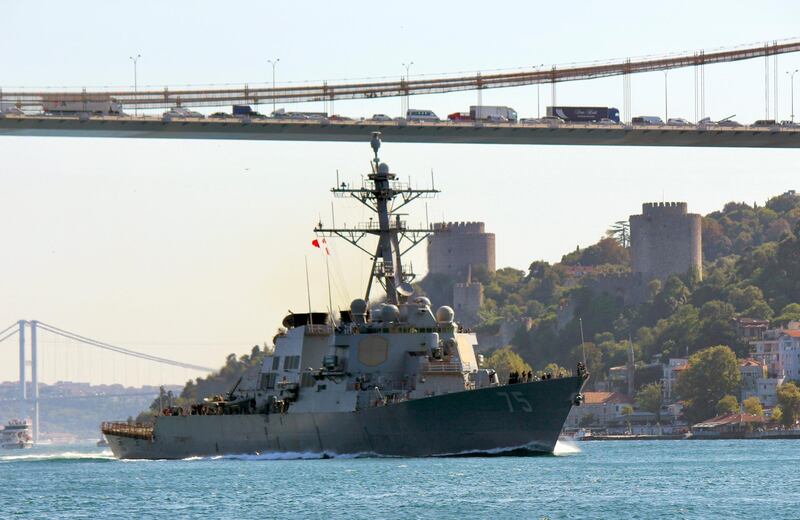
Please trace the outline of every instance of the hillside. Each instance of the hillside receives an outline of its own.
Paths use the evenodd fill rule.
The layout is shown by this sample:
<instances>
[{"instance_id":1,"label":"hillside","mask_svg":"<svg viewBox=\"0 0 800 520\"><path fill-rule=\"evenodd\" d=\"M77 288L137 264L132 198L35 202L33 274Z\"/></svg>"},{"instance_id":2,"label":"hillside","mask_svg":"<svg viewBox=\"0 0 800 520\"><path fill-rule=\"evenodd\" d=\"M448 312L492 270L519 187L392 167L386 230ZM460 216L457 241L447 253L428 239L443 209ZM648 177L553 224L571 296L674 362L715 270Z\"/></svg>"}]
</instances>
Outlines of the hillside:
<instances>
[{"instance_id":1,"label":"hillside","mask_svg":"<svg viewBox=\"0 0 800 520\"><path fill-rule=\"evenodd\" d=\"M627 339L632 338L637 359L649 360L658 353L666 357L690 354L704 347L719 344L729 345L740 355L746 355L747 347L736 339L730 320L737 316L770 319L778 323L800 318L800 195L788 192L770 199L763 206L734 203L703 217L704 276L702 281L692 272L649 283L646 301L637 305L626 305L610 294L591 288L598 278L626 273L631 269L626 236L621 236L617 225L594 245L565 254L560 263L532 262L527 271L504 267L491 274L478 268L472 276L484 284L484 303L481 309L479 331L491 334L503 322L520 324L509 344L531 367L540 368L550 363L571 366L582 357L579 318L582 318L589 369L599 375L609 367L624 363L627 355ZM591 270L576 274L576 266L590 266ZM419 286L426 288L431 284L424 280ZM437 287L440 293L446 293L446 287Z\"/></svg>"}]
</instances>

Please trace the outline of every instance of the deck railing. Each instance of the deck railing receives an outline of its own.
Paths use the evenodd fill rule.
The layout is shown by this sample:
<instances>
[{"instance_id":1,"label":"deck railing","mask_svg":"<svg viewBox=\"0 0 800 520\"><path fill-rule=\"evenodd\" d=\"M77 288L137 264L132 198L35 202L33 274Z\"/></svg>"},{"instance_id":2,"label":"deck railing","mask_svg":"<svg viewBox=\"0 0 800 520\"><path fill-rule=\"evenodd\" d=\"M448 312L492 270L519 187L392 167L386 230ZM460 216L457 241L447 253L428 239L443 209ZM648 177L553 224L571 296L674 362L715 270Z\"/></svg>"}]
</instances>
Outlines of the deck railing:
<instances>
[{"instance_id":1,"label":"deck railing","mask_svg":"<svg viewBox=\"0 0 800 520\"><path fill-rule=\"evenodd\" d=\"M103 422L101 425L101 430L104 435L114 435L118 436L151 441L153 440L153 427L139 424L133 425L123 422Z\"/></svg>"},{"instance_id":2,"label":"deck railing","mask_svg":"<svg viewBox=\"0 0 800 520\"><path fill-rule=\"evenodd\" d=\"M431 362L421 365L422 372L433 373L457 373L470 372L470 363L468 362L460 363L462 362L443 362L439 363L435 362Z\"/></svg>"}]
</instances>

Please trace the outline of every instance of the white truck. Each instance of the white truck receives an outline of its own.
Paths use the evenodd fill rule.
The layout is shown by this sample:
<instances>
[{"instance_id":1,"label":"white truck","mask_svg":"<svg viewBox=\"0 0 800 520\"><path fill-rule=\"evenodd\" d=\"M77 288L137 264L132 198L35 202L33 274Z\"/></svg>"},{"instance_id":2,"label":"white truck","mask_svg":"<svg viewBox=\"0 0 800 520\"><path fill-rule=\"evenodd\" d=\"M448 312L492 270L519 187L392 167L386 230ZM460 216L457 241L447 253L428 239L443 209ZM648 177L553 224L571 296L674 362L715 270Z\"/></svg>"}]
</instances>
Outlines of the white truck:
<instances>
[{"instance_id":1,"label":"white truck","mask_svg":"<svg viewBox=\"0 0 800 520\"><path fill-rule=\"evenodd\" d=\"M111 100L103 101L92 100L86 101L78 100L74 101L56 100L51 100L45 99L42 103L43 111L48 114L55 115L70 115L87 114L110 115L122 115L123 111L121 105Z\"/></svg>"},{"instance_id":2,"label":"white truck","mask_svg":"<svg viewBox=\"0 0 800 520\"><path fill-rule=\"evenodd\" d=\"M518 118L517 112L512 108L504 106L470 106L470 118L475 121L504 122L517 122Z\"/></svg>"}]
</instances>

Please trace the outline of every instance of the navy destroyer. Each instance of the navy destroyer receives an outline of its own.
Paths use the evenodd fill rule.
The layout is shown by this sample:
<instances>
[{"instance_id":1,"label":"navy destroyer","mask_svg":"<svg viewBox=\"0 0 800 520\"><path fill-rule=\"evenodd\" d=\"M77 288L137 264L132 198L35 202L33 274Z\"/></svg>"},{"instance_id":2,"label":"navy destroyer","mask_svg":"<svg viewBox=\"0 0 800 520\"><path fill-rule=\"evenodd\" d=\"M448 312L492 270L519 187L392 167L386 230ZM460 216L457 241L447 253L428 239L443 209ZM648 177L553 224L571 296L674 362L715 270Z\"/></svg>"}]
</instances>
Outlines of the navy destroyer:
<instances>
[{"instance_id":1,"label":"navy destroyer","mask_svg":"<svg viewBox=\"0 0 800 520\"><path fill-rule=\"evenodd\" d=\"M350 229L315 227L318 238L342 237L370 256L372 261L365 297L357 299L335 319L332 312L289 313L276 337L273 352L265 358L262 368L242 378L227 395L210 398L187 409L169 408L150 425L104 422L101 428L115 457L133 459L170 459L228 454L336 454L416 457L512 452L552 452L571 407L581 403L581 391L589 373L579 364L575 374L510 384L501 384L493 370L480 367L476 336L457 325L452 307L442 306L434 311L428 298L414 295L412 271L402 264L402 255L429 236L430 229L409 227L397 211L418 198L436 195L436 189L414 189L399 180L379 158L380 134L372 135L372 170L359 186L340 184L332 190L335 196L355 199L373 211L378 217ZM378 303L369 304L372 285L384 289ZM378 237L375 250L368 248L366 237Z\"/></svg>"}]
</instances>

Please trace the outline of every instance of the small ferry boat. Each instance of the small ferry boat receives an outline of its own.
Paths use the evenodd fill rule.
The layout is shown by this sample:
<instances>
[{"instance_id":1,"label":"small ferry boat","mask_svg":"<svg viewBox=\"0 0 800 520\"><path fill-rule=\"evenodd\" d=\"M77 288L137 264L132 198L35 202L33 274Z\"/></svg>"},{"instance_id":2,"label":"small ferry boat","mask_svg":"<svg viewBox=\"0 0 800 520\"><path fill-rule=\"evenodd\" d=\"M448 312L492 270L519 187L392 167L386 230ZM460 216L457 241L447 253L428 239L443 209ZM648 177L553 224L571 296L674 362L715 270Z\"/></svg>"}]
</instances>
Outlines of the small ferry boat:
<instances>
[{"instance_id":1,"label":"small ferry boat","mask_svg":"<svg viewBox=\"0 0 800 520\"><path fill-rule=\"evenodd\" d=\"M26 420L11 419L8 423L0 432L0 449L21 449L33 447L33 438L31 432L31 424Z\"/></svg>"}]
</instances>

